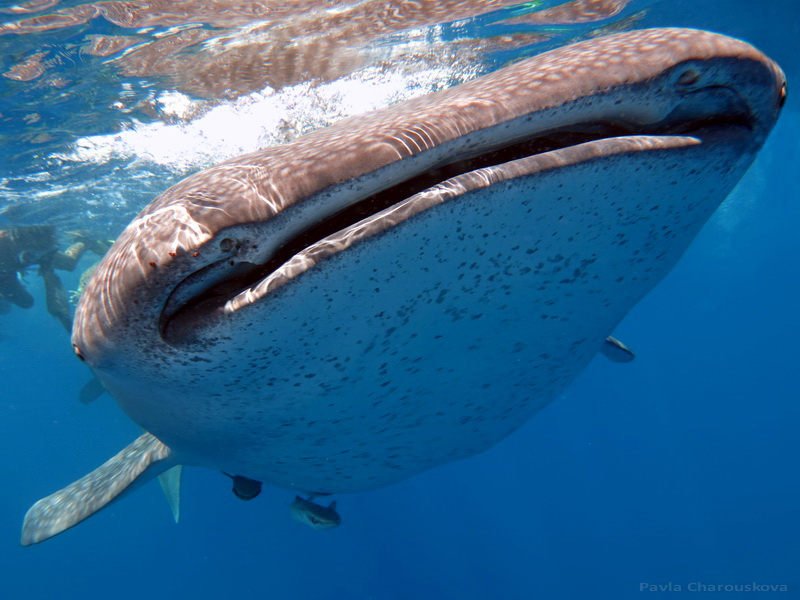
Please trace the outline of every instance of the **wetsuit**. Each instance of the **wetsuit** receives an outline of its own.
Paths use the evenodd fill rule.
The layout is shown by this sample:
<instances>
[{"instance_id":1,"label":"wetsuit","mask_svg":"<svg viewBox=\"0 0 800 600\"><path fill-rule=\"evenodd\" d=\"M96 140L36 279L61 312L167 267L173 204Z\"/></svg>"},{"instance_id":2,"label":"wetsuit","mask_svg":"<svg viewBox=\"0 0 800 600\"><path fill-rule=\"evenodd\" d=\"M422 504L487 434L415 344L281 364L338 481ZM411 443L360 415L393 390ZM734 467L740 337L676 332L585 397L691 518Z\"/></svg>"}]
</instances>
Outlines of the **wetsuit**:
<instances>
[{"instance_id":1,"label":"wetsuit","mask_svg":"<svg viewBox=\"0 0 800 600\"><path fill-rule=\"evenodd\" d=\"M8 312L9 303L26 309L32 307L34 303L33 297L24 287L17 276L30 266L39 265L39 274L44 278L47 310L62 323L68 332L72 329L72 318L67 295L60 280L54 269L73 271L87 247L83 242L76 242L64 252L57 251L55 231L48 227L31 227L12 230L0 230L0 312Z\"/></svg>"}]
</instances>

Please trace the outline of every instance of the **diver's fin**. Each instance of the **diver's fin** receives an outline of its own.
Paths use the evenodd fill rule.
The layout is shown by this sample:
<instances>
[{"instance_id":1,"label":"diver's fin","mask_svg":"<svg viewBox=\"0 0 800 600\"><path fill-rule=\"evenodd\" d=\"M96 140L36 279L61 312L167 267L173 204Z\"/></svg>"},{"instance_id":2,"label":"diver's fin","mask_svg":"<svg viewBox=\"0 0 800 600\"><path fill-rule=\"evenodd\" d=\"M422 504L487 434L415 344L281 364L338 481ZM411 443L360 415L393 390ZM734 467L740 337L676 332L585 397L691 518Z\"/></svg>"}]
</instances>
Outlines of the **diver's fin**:
<instances>
[{"instance_id":1,"label":"diver's fin","mask_svg":"<svg viewBox=\"0 0 800 600\"><path fill-rule=\"evenodd\" d=\"M158 476L159 482L172 512L175 523L179 523L180 511L180 490L182 470L182 465L178 465L171 468Z\"/></svg>"},{"instance_id":2,"label":"diver's fin","mask_svg":"<svg viewBox=\"0 0 800 600\"><path fill-rule=\"evenodd\" d=\"M105 391L105 389L100 381L96 377L92 377L87 383L83 385L79 393L79 399L81 403L88 404L98 399Z\"/></svg>"},{"instance_id":3,"label":"diver's fin","mask_svg":"<svg viewBox=\"0 0 800 600\"><path fill-rule=\"evenodd\" d=\"M142 483L150 477L141 477L146 473L156 475L165 468L169 468L169 462L156 465L170 456L171 450L149 433L145 433L101 466L63 489L35 503L26 514L22 531L21 543L26 546L46 540L79 523L104 507L116 498L137 480Z\"/></svg>"},{"instance_id":4,"label":"diver's fin","mask_svg":"<svg viewBox=\"0 0 800 600\"><path fill-rule=\"evenodd\" d=\"M607 337L600 350L603 355L614 362L625 363L633 361L635 357L633 351L620 341L610 336Z\"/></svg>"}]
</instances>

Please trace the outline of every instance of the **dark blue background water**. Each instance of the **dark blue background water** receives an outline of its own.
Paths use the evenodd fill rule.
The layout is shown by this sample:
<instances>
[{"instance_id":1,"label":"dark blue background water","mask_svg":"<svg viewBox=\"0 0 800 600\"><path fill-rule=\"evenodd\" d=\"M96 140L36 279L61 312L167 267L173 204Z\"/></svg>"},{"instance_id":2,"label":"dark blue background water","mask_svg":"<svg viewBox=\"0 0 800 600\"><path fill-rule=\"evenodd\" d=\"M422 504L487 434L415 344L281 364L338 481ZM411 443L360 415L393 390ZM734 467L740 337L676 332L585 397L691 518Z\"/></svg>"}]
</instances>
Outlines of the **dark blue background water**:
<instances>
[{"instance_id":1,"label":"dark blue background water","mask_svg":"<svg viewBox=\"0 0 800 600\"><path fill-rule=\"evenodd\" d=\"M140 433L107 396L87 407L75 399L88 374L70 353L67 335L42 309L41 281L31 275L29 287L39 300L37 308L0 317L2 488L0 503L0 598L201 598L252 597L306 599L507 598L565 598L614 599L659 597L800 598L800 388L798 384L800 271L797 230L800 222L800 114L797 94L800 2L768 0L761 3L709 1L663 3L645 25L696 25L737 35L760 46L785 67L790 81L790 102L764 152L731 199L708 225L676 269L622 323L615 334L638 352L636 361L622 365L597 358L561 398L508 440L476 458L445 466L388 489L338 499L345 523L337 530L316 532L288 518L289 492L271 489L249 504L235 499L224 476L206 470L185 469L181 523L175 526L158 486L152 483L69 532L37 547L18 546L20 522L30 504L97 466ZM685 586L691 584L785 584L787 593L641 592L641 584Z\"/></svg>"}]
</instances>

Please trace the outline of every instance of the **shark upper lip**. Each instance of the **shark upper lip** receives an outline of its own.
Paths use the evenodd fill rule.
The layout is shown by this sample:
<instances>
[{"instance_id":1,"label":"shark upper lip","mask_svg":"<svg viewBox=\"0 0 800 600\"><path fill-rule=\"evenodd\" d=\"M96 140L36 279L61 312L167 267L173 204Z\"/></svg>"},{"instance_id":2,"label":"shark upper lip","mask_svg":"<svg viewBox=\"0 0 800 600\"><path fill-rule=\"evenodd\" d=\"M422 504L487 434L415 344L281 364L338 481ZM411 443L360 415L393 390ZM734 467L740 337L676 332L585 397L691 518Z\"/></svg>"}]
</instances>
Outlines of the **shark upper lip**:
<instances>
[{"instance_id":1,"label":"shark upper lip","mask_svg":"<svg viewBox=\"0 0 800 600\"><path fill-rule=\"evenodd\" d=\"M318 221L287 241L265 262L257 264L228 257L205 268L224 272L223 276L215 275L213 284L196 286L192 281L194 273L176 286L172 294L181 293L188 298L178 304L167 302L160 318L161 337L169 344L176 345L193 341L196 330L214 315L219 315L227 301L261 281L295 255L312 244L363 219L375 214L437 184L461 174L485 167L502 164L521 158L607 138L632 135L702 135L702 130L725 128L742 128L750 132L754 127L754 118L742 98L731 88L716 86L694 92L661 122L645 125L627 122L622 115L603 122L585 122L546 131L471 155L430 167L394 185L376 192ZM707 96L715 99L717 104L725 107L724 111L706 111L697 108ZM198 287L187 294L187 288Z\"/></svg>"}]
</instances>

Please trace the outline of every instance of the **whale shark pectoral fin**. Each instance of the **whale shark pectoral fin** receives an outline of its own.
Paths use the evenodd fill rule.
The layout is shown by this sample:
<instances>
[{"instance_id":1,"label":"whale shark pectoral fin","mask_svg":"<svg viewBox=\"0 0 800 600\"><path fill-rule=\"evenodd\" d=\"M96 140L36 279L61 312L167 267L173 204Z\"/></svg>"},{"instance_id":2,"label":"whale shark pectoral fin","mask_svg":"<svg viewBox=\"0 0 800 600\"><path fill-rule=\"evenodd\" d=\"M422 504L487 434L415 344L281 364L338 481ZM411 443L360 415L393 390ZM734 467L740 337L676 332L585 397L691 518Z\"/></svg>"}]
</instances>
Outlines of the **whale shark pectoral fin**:
<instances>
[{"instance_id":1,"label":"whale shark pectoral fin","mask_svg":"<svg viewBox=\"0 0 800 600\"><path fill-rule=\"evenodd\" d=\"M175 523L179 523L180 511L180 490L182 470L182 465L178 465L171 468L158 476L159 482L172 512Z\"/></svg>"},{"instance_id":2,"label":"whale shark pectoral fin","mask_svg":"<svg viewBox=\"0 0 800 600\"><path fill-rule=\"evenodd\" d=\"M49 539L82 521L103 508L125 491L135 482L142 483L151 477L142 477L145 473L154 476L170 466L170 461L165 461L172 451L151 434L145 433L101 466L63 489L35 503L26 514L22 531L21 544L27 546Z\"/></svg>"},{"instance_id":3,"label":"whale shark pectoral fin","mask_svg":"<svg viewBox=\"0 0 800 600\"><path fill-rule=\"evenodd\" d=\"M633 351L624 344L615 338L608 336L599 351L606 357L614 362L625 363L633 361L635 357Z\"/></svg>"},{"instance_id":4,"label":"whale shark pectoral fin","mask_svg":"<svg viewBox=\"0 0 800 600\"><path fill-rule=\"evenodd\" d=\"M79 399L81 403L88 404L98 399L106 391L101 382L95 377L93 377L82 386L79 392Z\"/></svg>"}]
</instances>

